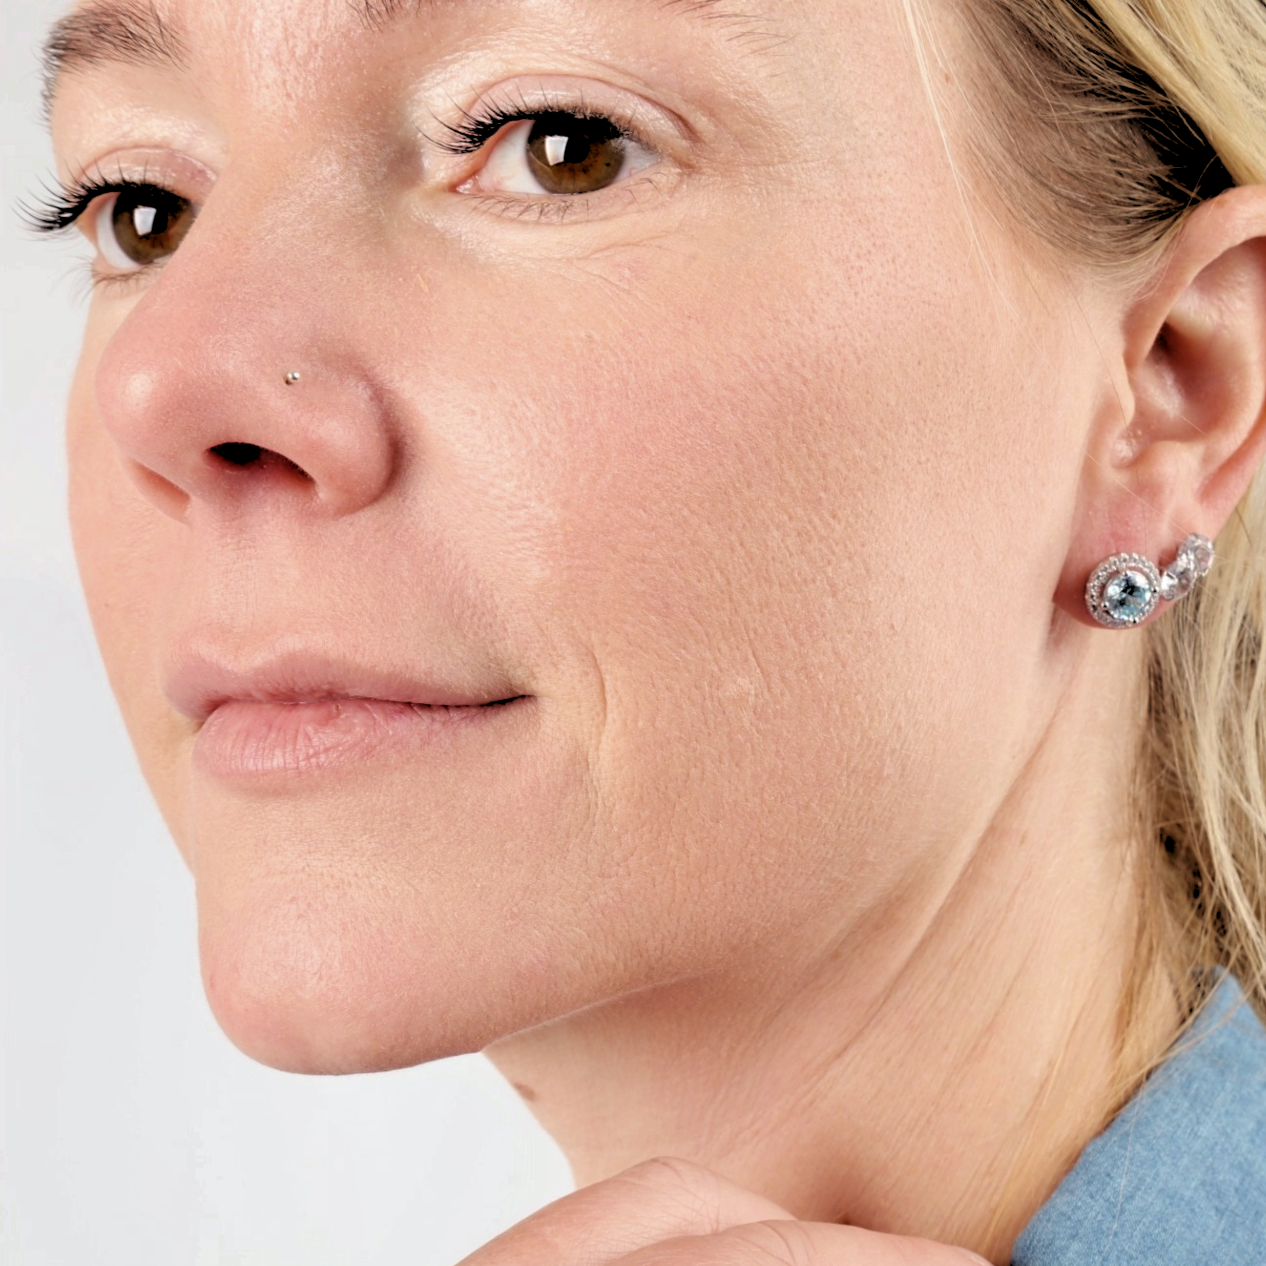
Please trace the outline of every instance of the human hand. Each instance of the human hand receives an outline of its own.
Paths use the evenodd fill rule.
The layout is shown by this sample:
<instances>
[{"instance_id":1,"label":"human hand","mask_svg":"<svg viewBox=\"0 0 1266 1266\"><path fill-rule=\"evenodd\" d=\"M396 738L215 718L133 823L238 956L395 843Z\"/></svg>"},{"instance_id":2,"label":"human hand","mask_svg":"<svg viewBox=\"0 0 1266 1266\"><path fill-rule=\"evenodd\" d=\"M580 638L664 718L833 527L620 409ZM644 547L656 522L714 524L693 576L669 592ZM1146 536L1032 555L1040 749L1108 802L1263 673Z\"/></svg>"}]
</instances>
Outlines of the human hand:
<instances>
[{"instance_id":1,"label":"human hand","mask_svg":"<svg viewBox=\"0 0 1266 1266\"><path fill-rule=\"evenodd\" d=\"M740 1188L699 1166L676 1160L655 1160L565 1197L522 1222L468 1258L459 1266L970 1266L989 1266L983 1259L963 1249L846 1226L801 1222L772 1202Z\"/></svg>"}]
</instances>

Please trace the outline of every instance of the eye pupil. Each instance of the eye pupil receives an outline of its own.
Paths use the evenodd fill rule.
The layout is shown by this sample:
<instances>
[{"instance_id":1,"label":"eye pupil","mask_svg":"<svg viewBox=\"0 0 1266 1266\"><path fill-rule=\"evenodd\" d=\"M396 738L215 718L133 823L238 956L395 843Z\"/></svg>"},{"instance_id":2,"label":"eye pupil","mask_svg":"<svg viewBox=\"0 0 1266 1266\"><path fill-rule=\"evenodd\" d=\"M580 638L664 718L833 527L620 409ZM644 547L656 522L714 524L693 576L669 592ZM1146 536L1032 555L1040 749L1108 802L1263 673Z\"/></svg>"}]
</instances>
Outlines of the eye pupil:
<instances>
[{"instance_id":1,"label":"eye pupil","mask_svg":"<svg viewBox=\"0 0 1266 1266\"><path fill-rule=\"evenodd\" d=\"M537 118L527 140L528 159L534 177L546 192L556 194L580 194L594 192L611 184L618 178L625 163L626 147L622 133L609 119L587 118L565 114L547 114Z\"/></svg>"},{"instance_id":2,"label":"eye pupil","mask_svg":"<svg viewBox=\"0 0 1266 1266\"><path fill-rule=\"evenodd\" d=\"M111 218L114 241L122 255L136 265L153 263L173 253L188 230L194 217L193 207L187 201L160 188L127 190L117 195Z\"/></svg>"}]
</instances>

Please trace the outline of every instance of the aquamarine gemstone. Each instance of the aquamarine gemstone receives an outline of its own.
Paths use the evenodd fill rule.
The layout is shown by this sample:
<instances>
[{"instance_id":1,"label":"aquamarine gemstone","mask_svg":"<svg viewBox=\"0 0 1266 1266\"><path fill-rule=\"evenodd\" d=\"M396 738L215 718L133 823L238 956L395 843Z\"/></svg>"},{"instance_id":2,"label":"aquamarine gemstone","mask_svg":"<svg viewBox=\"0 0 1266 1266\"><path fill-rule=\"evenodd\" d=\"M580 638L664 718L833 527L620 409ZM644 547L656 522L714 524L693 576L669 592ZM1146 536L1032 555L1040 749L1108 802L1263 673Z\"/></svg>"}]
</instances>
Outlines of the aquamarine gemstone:
<instances>
[{"instance_id":1,"label":"aquamarine gemstone","mask_svg":"<svg viewBox=\"0 0 1266 1266\"><path fill-rule=\"evenodd\" d=\"M1113 578L1103 587L1102 604L1105 610L1113 619L1124 622L1139 621L1147 615L1153 603L1153 589L1148 575L1131 567Z\"/></svg>"}]
</instances>

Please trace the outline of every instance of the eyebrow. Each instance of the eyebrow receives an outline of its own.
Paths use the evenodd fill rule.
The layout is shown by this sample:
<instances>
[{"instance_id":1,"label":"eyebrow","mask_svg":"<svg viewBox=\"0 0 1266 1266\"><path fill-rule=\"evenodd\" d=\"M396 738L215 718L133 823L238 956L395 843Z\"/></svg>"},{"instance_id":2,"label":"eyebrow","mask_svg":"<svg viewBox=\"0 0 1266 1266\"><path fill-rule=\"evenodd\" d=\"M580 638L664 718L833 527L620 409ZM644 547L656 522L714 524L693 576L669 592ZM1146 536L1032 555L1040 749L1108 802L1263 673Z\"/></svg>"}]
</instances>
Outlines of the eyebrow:
<instances>
[{"instance_id":1,"label":"eyebrow","mask_svg":"<svg viewBox=\"0 0 1266 1266\"><path fill-rule=\"evenodd\" d=\"M187 49L177 30L162 15L154 0L100 0L81 8L54 23L42 51L44 106L47 115L62 76L104 64L187 69ZM652 0L661 11L734 26L731 37L740 41L759 31L767 37L768 29L761 20L731 7L731 0ZM364 26L378 31L405 17L413 16L436 0L346 0L351 10Z\"/></svg>"},{"instance_id":2,"label":"eyebrow","mask_svg":"<svg viewBox=\"0 0 1266 1266\"><path fill-rule=\"evenodd\" d=\"M146 4L131 3L126 0L114 0L110 3L93 4L76 11L54 23L42 49L43 97L46 112L50 107L61 77L70 72L84 70L103 63L181 68L186 65L186 52L183 42L152 1Z\"/></svg>"}]
</instances>

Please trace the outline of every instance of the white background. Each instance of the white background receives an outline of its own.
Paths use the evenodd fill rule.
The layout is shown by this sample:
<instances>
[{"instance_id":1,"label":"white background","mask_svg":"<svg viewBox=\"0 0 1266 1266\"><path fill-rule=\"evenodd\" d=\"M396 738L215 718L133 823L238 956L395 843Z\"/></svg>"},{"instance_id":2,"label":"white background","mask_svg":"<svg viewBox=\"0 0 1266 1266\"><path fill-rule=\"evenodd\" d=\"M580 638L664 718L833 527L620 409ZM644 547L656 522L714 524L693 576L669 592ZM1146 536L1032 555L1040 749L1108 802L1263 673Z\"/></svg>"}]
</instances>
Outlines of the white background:
<instances>
[{"instance_id":1,"label":"white background","mask_svg":"<svg viewBox=\"0 0 1266 1266\"><path fill-rule=\"evenodd\" d=\"M79 596L65 523L61 412L85 306L73 249L31 240L13 205L51 175L51 160L39 116L36 46L61 5L47 0L0 0L0 1072L0 1263L21 1266L445 1266L570 1186L565 1161L487 1064L475 1057L372 1078L306 1079L264 1070L240 1055L215 1028L198 988L191 886L143 786L105 683Z\"/></svg>"}]
</instances>

